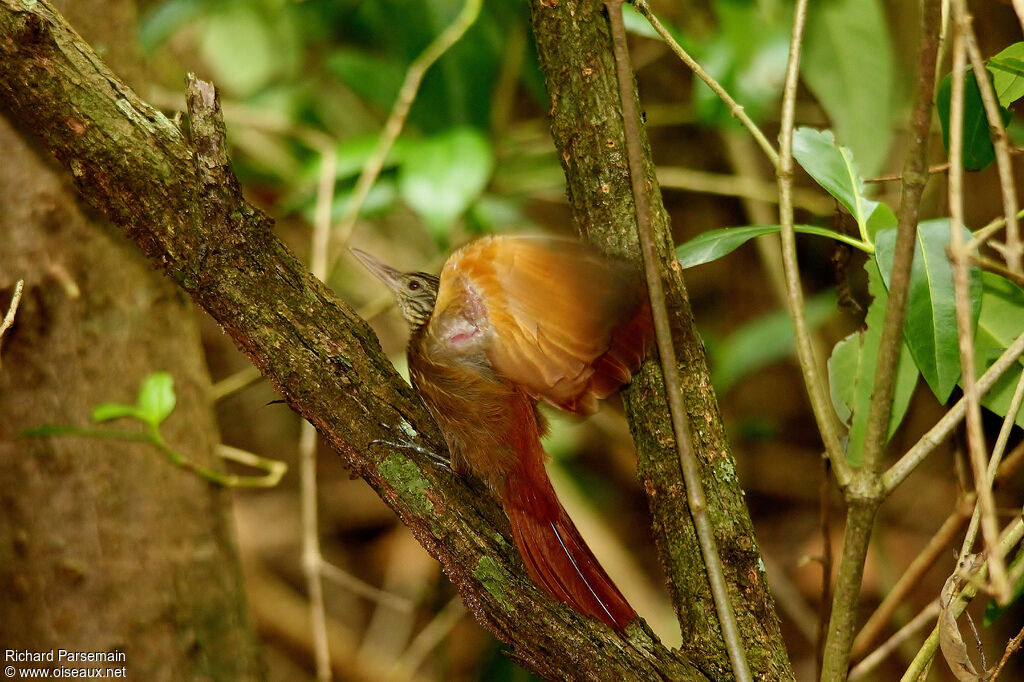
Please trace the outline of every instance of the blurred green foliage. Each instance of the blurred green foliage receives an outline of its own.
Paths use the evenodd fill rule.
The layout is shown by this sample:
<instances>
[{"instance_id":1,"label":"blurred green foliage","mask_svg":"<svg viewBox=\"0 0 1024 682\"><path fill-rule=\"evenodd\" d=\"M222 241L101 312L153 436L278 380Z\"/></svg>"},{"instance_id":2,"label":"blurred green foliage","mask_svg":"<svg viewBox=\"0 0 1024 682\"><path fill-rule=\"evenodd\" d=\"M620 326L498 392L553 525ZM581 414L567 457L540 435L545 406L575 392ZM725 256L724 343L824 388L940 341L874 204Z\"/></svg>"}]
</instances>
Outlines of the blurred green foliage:
<instances>
[{"instance_id":1,"label":"blurred green foliage","mask_svg":"<svg viewBox=\"0 0 1024 682\"><path fill-rule=\"evenodd\" d=\"M451 22L464 4L457 0L359 2L351 0L169 0L153 5L141 20L140 39L144 50L156 60L164 49L195 61L188 65L211 77L221 91L230 128L234 110L243 123L232 130L238 173L246 180L261 182L281 198L276 215L299 214L311 222L324 142L331 139L337 158L336 184L332 214L336 220L344 213L361 168L376 146L381 127L395 101L409 65ZM363 208L363 215L382 216L401 206L411 209L441 246L451 242L451 232L464 217L469 231L484 231L527 222L512 192L490 193L503 126L522 94L540 110L545 101L543 82L527 29L529 22L526 2L486 4L470 30L426 72L403 130ZM524 151L508 149L513 177L506 170L504 187L522 188L531 175L559 188L562 184L554 153L531 150L525 167L514 162Z\"/></svg>"}]
</instances>

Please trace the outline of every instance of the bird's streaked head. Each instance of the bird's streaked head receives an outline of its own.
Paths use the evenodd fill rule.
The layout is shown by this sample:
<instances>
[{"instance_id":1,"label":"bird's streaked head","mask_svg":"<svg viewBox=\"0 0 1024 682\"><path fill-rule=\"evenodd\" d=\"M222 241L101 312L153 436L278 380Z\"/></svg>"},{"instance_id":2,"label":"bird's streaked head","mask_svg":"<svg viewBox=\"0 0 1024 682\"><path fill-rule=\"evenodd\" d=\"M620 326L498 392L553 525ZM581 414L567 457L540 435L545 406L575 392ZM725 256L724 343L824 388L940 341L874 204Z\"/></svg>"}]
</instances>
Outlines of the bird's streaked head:
<instances>
[{"instance_id":1,"label":"bird's streaked head","mask_svg":"<svg viewBox=\"0 0 1024 682\"><path fill-rule=\"evenodd\" d=\"M384 283L393 293L403 316L414 329L427 323L433 310L439 286L439 279L435 276L420 272L401 272L383 263L369 254L358 249L352 248L350 250L368 270Z\"/></svg>"}]
</instances>

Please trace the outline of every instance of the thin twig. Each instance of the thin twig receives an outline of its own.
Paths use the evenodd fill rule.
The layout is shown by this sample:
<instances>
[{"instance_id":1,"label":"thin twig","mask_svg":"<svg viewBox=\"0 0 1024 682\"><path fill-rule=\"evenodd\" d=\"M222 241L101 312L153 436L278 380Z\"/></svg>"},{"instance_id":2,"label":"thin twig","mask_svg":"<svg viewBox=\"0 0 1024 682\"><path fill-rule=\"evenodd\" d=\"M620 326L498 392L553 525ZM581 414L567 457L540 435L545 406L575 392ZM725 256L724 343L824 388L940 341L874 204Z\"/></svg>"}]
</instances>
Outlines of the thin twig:
<instances>
[{"instance_id":1,"label":"thin twig","mask_svg":"<svg viewBox=\"0 0 1024 682\"><path fill-rule=\"evenodd\" d=\"M324 577L347 589L353 593L386 607L405 613L411 613L415 607L415 603L406 597L381 589L362 580L325 560L320 563L320 571Z\"/></svg>"},{"instance_id":2,"label":"thin twig","mask_svg":"<svg viewBox=\"0 0 1024 682\"><path fill-rule=\"evenodd\" d=\"M1009 267L1001 263L979 255L969 253L968 257L972 265L976 265L983 270L993 273L1005 278L1021 287L1024 287L1024 273L1016 272L1012 271Z\"/></svg>"},{"instance_id":3,"label":"thin twig","mask_svg":"<svg viewBox=\"0 0 1024 682\"><path fill-rule=\"evenodd\" d=\"M888 469L883 478L886 495L890 494L953 430L965 416L966 408L966 399L962 398L927 432L894 464ZM977 390L979 397L987 393L1010 367L1014 366L1024 352L1024 333L1022 333L1000 356L977 381Z\"/></svg>"},{"instance_id":4,"label":"thin twig","mask_svg":"<svg viewBox=\"0 0 1024 682\"><path fill-rule=\"evenodd\" d=\"M693 451L687 414L682 403L682 392L659 266L660 261L652 234L649 201L644 187L645 179L639 128L639 116L635 105L633 89L633 73L630 65L622 12L622 0L606 0L610 21L617 78L619 87L629 168L636 211L638 234L654 322L656 338L678 452L686 488L688 503L704 561L724 640L735 678L742 682L752 680L741 638L739 633L710 520L695 455Z\"/></svg>"},{"instance_id":5,"label":"thin twig","mask_svg":"<svg viewBox=\"0 0 1024 682\"><path fill-rule=\"evenodd\" d=\"M1009 641L1003 655L998 663L992 670L986 682L994 682L1001 673L1011 655L1021 648L1024 643L1024 627L1014 638Z\"/></svg>"},{"instance_id":6,"label":"thin twig","mask_svg":"<svg viewBox=\"0 0 1024 682\"><path fill-rule=\"evenodd\" d=\"M1015 424L1015 419L1024 400L1024 372L1022 372L1009 406L995 444L989 464L989 478L997 477L1000 473L1000 466L1010 434Z\"/></svg>"},{"instance_id":7,"label":"thin twig","mask_svg":"<svg viewBox=\"0 0 1024 682\"><path fill-rule=\"evenodd\" d=\"M15 285L14 291L7 311L0 326L0 342L2 342L2 338L4 334L13 324L15 317L22 295L25 280L19 279Z\"/></svg>"},{"instance_id":8,"label":"thin twig","mask_svg":"<svg viewBox=\"0 0 1024 682\"><path fill-rule=\"evenodd\" d=\"M998 217L985 226L974 232L972 240L967 243L966 248L969 253L975 253L980 247L983 244L1001 229L1005 224L1005 217ZM1018 219L1024 219L1024 209L1015 214Z\"/></svg>"},{"instance_id":9,"label":"thin twig","mask_svg":"<svg viewBox=\"0 0 1024 682\"><path fill-rule=\"evenodd\" d=\"M908 623L901 628L882 644L851 669L848 681L853 682L862 679L880 665L886 658L911 637L923 629L938 616L940 609L939 601L933 601Z\"/></svg>"},{"instance_id":10,"label":"thin twig","mask_svg":"<svg viewBox=\"0 0 1024 682\"><path fill-rule=\"evenodd\" d=\"M317 481L316 472L317 436L315 428L307 421L302 421L298 448L300 463L300 486L303 548L302 561L310 604L310 618L317 669L317 679L322 682L332 679L322 582L323 560L319 538ZM323 281L327 277L331 210L334 194L336 170L336 154L332 147L323 147L322 152L313 230L311 241L310 268L313 275Z\"/></svg>"},{"instance_id":11,"label":"thin twig","mask_svg":"<svg viewBox=\"0 0 1024 682\"><path fill-rule=\"evenodd\" d=\"M1022 372L1013 396L991 456L988 463L985 474L985 485L990 491L994 482L1000 474L1000 467L1005 450L1006 443L1015 423L1015 417L1024 399L1024 372ZM962 544L959 556L959 562L964 562L973 549L980 523L982 519L980 505L976 503L974 507L972 516Z\"/></svg>"},{"instance_id":12,"label":"thin twig","mask_svg":"<svg viewBox=\"0 0 1024 682\"><path fill-rule=\"evenodd\" d=\"M934 656L939 644L939 632L937 624L917 653L902 677L900 682L914 682L920 678ZM980 568L970 575L964 576L966 583L957 598L953 600L949 607L954 618L958 617L978 592L978 584L983 581L989 569L987 560ZM1024 519L1018 518L1003 533L996 551L1000 556L1004 556L1018 544L1024 536Z\"/></svg>"},{"instance_id":13,"label":"thin twig","mask_svg":"<svg viewBox=\"0 0 1024 682\"><path fill-rule=\"evenodd\" d=\"M1004 256L1011 271L1022 273L1022 257L1024 257L1024 245L1021 240L1017 216L1018 204L1011 153L1008 137L1001 117L999 104L979 48L965 0L955 0L956 9L961 18L957 25L963 32L967 50L985 111L994 148L1006 224L1006 234ZM953 71L958 79L959 72Z\"/></svg>"},{"instance_id":14,"label":"thin twig","mask_svg":"<svg viewBox=\"0 0 1024 682\"><path fill-rule=\"evenodd\" d=\"M864 179L865 184L899 181L902 179L902 173L893 173ZM949 161L929 166L928 171L929 175L944 173L948 171L950 167ZM1008 149L1009 154L1013 156L1024 153L1024 147L1015 146Z\"/></svg>"},{"instance_id":15,"label":"thin twig","mask_svg":"<svg viewBox=\"0 0 1024 682\"><path fill-rule=\"evenodd\" d=\"M790 314L793 321L797 355L814 415L837 480L842 488L849 483L851 473L840 438L841 427L832 405L821 370L821 365L816 359L811 335L806 320L805 307L796 252L793 206L793 184L794 162L792 151L795 115L795 105L799 75L799 64L808 0L798 0L795 7L794 20L781 110L780 153L778 166L780 232Z\"/></svg>"},{"instance_id":16,"label":"thin twig","mask_svg":"<svg viewBox=\"0 0 1024 682\"><path fill-rule=\"evenodd\" d=\"M663 189L667 188L735 197L769 203L778 203L777 184L751 176L716 173L682 167L658 166L656 170L658 181ZM827 215L834 212L836 204L833 200L822 197L820 192L797 188L794 192L794 206L819 215ZM766 224L764 220L754 224Z\"/></svg>"},{"instance_id":17,"label":"thin twig","mask_svg":"<svg viewBox=\"0 0 1024 682\"><path fill-rule=\"evenodd\" d=\"M902 172L867 178L862 181L867 184L902 181L904 176ZM939 174L948 171L950 165L948 161L942 163L929 166L927 171L929 175Z\"/></svg>"},{"instance_id":18,"label":"thin twig","mask_svg":"<svg viewBox=\"0 0 1024 682\"><path fill-rule=\"evenodd\" d=\"M393 680L407 680L419 667L426 656L442 641L449 635L451 631L466 614L467 610L461 598L457 595L447 603L410 643L395 665Z\"/></svg>"},{"instance_id":19,"label":"thin twig","mask_svg":"<svg viewBox=\"0 0 1024 682\"><path fill-rule=\"evenodd\" d=\"M969 292L970 255L966 252L962 231L964 223L963 165L963 127L965 84L961 75L965 71L967 56L967 26L969 21L964 4L958 1L953 3L953 50L951 106L949 128L950 143L949 204L951 237L949 249L953 266L954 293L961 364L961 380L966 408L967 443L976 488L982 533L989 559L989 571L995 596L1001 604L1009 598L1009 586L1001 557L992 555L992 551L998 541L998 525L990 481L986 473L987 460L974 355L973 330Z\"/></svg>"},{"instance_id":20,"label":"thin twig","mask_svg":"<svg viewBox=\"0 0 1024 682\"><path fill-rule=\"evenodd\" d=\"M262 379L263 375L258 369L252 366L248 367L232 374L214 383L210 392L211 398L215 401L221 400L241 390Z\"/></svg>"},{"instance_id":21,"label":"thin twig","mask_svg":"<svg viewBox=\"0 0 1024 682\"><path fill-rule=\"evenodd\" d=\"M743 106L737 103L726 90L691 57L678 43L661 23L653 13L645 0L634 0L633 5L639 13L643 15L676 55L692 70L694 74L707 84L712 90L728 107L732 115L744 125L760 146L775 168L779 168L780 161L779 156L764 134L746 113Z\"/></svg>"},{"instance_id":22,"label":"thin twig","mask_svg":"<svg viewBox=\"0 0 1024 682\"><path fill-rule=\"evenodd\" d=\"M394 144L402 130L425 74L434 63L457 42L476 21L480 12L482 0L466 0L459 13L448 27L438 35L410 65L391 111L379 137L375 148L364 164L348 204L335 232L332 243L342 246L347 244L363 206ZM345 250L334 247L328 260L329 267L333 268L337 258Z\"/></svg>"}]
</instances>

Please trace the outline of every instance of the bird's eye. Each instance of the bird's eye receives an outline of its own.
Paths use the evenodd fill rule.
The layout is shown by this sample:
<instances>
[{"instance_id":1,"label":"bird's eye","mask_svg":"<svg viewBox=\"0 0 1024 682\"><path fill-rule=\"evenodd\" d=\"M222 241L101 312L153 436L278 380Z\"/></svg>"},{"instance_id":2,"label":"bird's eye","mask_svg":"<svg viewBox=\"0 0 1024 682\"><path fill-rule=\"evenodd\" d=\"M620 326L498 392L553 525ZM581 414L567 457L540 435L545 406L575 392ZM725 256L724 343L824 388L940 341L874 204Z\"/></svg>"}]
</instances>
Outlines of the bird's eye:
<instances>
[{"instance_id":1,"label":"bird's eye","mask_svg":"<svg viewBox=\"0 0 1024 682\"><path fill-rule=\"evenodd\" d=\"M420 284L417 280L413 280L408 283L408 289L414 291L419 289L420 288Z\"/></svg>"}]
</instances>

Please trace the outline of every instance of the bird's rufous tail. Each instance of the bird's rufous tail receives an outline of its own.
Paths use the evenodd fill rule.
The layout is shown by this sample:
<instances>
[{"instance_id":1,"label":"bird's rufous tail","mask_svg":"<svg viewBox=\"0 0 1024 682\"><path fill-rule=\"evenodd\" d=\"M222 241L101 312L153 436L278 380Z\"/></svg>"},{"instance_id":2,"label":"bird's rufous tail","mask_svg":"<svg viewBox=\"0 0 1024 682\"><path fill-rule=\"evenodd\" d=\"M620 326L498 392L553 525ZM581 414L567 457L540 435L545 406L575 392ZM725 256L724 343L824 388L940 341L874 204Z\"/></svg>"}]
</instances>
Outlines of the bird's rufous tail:
<instances>
[{"instance_id":1,"label":"bird's rufous tail","mask_svg":"<svg viewBox=\"0 0 1024 682\"><path fill-rule=\"evenodd\" d=\"M536 470L508 479L502 502L510 522L515 543L533 579L554 597L582 613L593 617L620 631L638 616L599 563L560 504L543 467L541 458L539 476Z\"/></svg>"}]
</instances>

